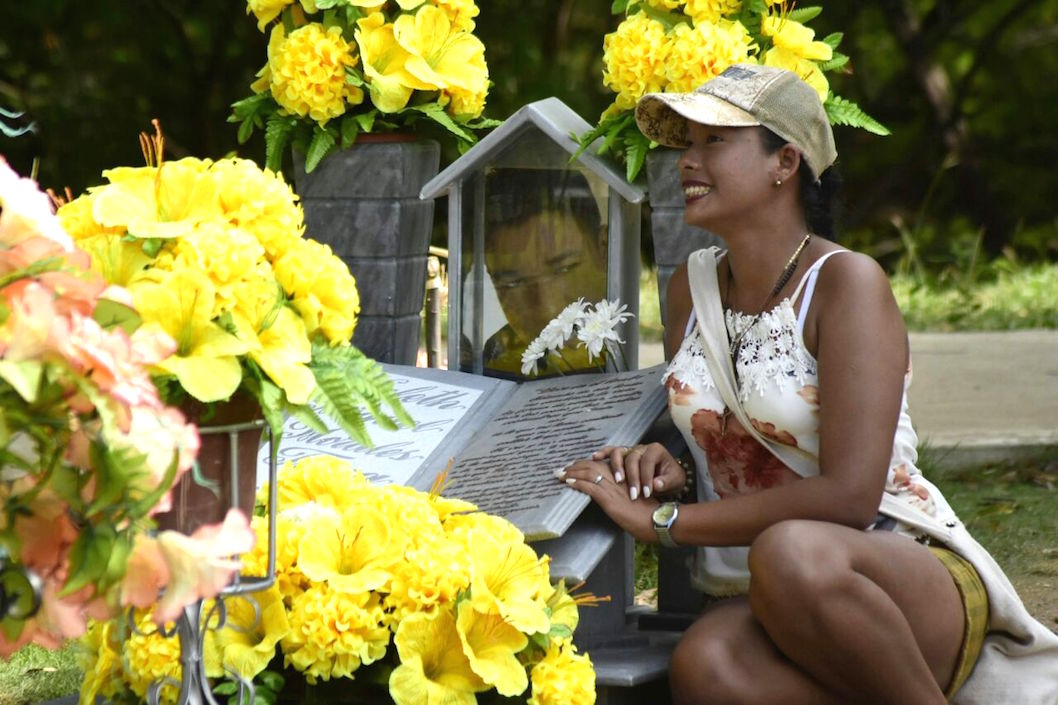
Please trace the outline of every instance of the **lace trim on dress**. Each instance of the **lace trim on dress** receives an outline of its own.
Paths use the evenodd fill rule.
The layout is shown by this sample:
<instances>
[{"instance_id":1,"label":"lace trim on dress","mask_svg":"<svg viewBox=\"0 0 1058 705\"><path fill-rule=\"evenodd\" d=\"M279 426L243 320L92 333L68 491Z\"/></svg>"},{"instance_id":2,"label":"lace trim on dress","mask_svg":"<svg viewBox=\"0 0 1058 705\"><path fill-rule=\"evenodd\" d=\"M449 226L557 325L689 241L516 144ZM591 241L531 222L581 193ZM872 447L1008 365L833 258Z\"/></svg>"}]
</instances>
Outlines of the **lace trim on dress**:
<instances>
[{"instance_id":1,"label":"lace trim on dress","mask_svg":"<svg viewBox=\"0 0 1058 705\"><path fill-rule=\"evenodd\" d=\"M816 362L805 348L798 329L796 316L790 299L786 298L770 310L763 312L755 322L753 316L727 310L724 315L728 333L732 339L752 324L750 330L745 334L736 365L740 381L739 394L740 400L746 402L752 390L763 397L768 382L774 382L780 391L786 391L793 382L802 388L817 371Z\"/></svg>"},{"instance_id":2,"label":"lace trim on dress","mask_svg":"<svg viewBox=\"0 0 1058 705\"><path fill-rule=\"evenodd\" d=\"M696 321L691 331L684 339L678 351L673 357L662 379L662 384L666 384L672 378L682 385L701 391L716 389L706 361L697 322Z\"/></svg>"}]
</instances>

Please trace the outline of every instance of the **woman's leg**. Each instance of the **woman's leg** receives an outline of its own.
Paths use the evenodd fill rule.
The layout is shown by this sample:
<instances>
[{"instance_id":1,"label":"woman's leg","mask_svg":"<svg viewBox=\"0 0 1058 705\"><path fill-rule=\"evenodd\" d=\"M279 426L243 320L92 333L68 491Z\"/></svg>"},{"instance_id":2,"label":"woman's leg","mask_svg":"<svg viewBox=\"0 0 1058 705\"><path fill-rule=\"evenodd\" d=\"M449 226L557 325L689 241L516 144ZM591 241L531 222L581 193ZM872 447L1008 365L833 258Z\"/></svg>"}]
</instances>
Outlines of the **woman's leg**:
<instances>
[{"instance_id":1,"label":"woman's leg","mask_svg":"<svg viewBox=\"0 0 1058 705\"><path fill-rule=\"evenodd\" d=\"M964 613L959 593L948 571L925 546L889 532L864 532L829 523L791 520L770 528L759 536L750 550L750 605L752 613L777 649L809 677L850 702L909 705L946 703L942 690L952 677L964 629Z\"/></svg>"},{"instance_id":2,"label":"woman's leg","mask_svg":"<svg viewBox=\"0 0 1058 705\"><path fill-rule=\"evenodd\" d=\"M674 705L745 705L771 703L779 705L842 705L847 702L838 698L796 666L779 651L752 614L747 599L732 599L712 607L687 630L674 652L670 666L670 682Z\"/></svg>"}]
</instances>

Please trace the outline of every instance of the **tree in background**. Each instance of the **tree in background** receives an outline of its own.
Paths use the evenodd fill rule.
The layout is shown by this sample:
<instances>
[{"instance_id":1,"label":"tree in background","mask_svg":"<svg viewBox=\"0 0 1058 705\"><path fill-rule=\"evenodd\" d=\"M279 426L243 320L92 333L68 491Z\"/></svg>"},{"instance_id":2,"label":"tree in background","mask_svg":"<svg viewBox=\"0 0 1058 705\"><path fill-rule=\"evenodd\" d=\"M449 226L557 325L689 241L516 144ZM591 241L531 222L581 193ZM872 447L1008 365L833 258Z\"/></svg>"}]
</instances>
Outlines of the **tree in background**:
<instances>
[{"instance_id":1,"label":"tree in background","mask_svg":"<svg viewBox=\"0 0 1058 705\"><path fill-rule=\"evenodd\" d=\"M816 23L818 35L844 30L843 51L851 56L848 74L832 78L836 89L894 131L886 139L848 129L836 131L846 181L848 240L887 261L914 245L924 259L942 262L957 247L972 247L978 232L991 255L1011 246L1022 256L1058 258L1058 232L1051 202L1058 187L1058 141L1052 137L1058 120L1058 83L1048 78L1058 72L1058 0L882 0L872 3L828 3ZM38 132L13 140L0 133L0 151L23 173L39 157L41 183L80 191L110 164L140 164L131 135L140 133L154 116L164 124L174 158L188 154L217 157L232 151L260 160L263 143L236 146L236 126L226 122L231 106L260 67L266 48L242 0L37 0L0 7L0 108L27 113L12 126L37 122ZM618 22L605 0L489 0L482 2L475 32L486 45L493 82L485 115L502 120L527 102L555 95L593 124L611 100L602 82L602 41Z\"/></svg>"}]
</instances>

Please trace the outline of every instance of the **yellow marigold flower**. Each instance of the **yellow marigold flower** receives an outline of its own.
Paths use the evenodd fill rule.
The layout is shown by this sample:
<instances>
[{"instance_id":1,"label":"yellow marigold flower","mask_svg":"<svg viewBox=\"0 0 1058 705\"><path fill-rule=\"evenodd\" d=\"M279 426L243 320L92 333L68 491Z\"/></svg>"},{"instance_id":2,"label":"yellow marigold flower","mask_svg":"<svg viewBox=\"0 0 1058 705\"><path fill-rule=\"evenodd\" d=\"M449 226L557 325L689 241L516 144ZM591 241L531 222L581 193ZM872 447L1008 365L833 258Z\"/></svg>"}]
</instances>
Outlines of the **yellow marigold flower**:
<instances>
[{"instance_id":1,"label":"yellow marigold flower","mask_svg":"<svg viewBox=\"0 0 1058 705\"><path fill-rule=\"evenodd\" d=\"M462 545L446 540L443 536L408 551L404 559L393 566L393 575L384 601L387 611L391 616L391 625L394 630L400 622L414 613L433 614L454 604L460 593L469 586L469 557Z\"/></svg>"},{"instance_id":2,"label":"yellow marigold flower","mask_svg":"<svg viewBox=\"0 0 1058 705\"><path fill-rule=\"evenodd\" d=\"M351 677L361 665L368 665L385 656L391 632L384 625L384 615L377 595L366 593L345 593L334 590L325 584L316 584L295 598L289 613L290 631L281 642L286 664L303 673L310 684L333 678Z\"/></svg>"},{"instance_id":3,"label":"yellow marigold flower","mask_svg":"<svg viewBox=\"0 0 1058 705\"><path fill-rule=\"evenodd\" d=\"M277 514L276 529L276 560L275 571L277 588L287 603L310 586L310 582L297 568L299 542L305 530L305 524L284 512ZM255 516L251 520L251 526L256 536L256 542L251 552L240 556L244 567L243 574L255 576L264 576L267 572L268 549L267 518Z\"/></svg>"},{"instance_id":4,"label":"yellow marigold flower","mask_svg":"<svg viewBox=\"0 0 1058 705\"><path fill-rule=\"evenodd\" d=\"M330 455L317 455L300 459L297 463L287 462L277 473L278 510L283 511L310 502L335 510L339 514L351 505L356 495L368 493L370 485L361 473L353 469L345 460Z\"/></svg>"},{"instance_id":5,"label":"yellow marigold flower","mask_svg":"<svg viewBox=\"0 0 1058 705\"><path fill-rule=\"evenodd\" d=\"M232 228L222 221L215 219L196 228L177 241L171 251L174 269L189 269L199 271L209 278L214 288L214 306L210 317L214 318L234 309L236 302L236 290L245 283L264 276L270 278L263 248L253 236L237 228Z\"/></svg>"},{"instance_id":6,"label":"yellow marigold flower","mask_svg":"<svg viewBox=\"0 0 1058 705\"><path fill-rule=\"evenodd\" d=\"M742 23L721 19L713 23L700 23L693 27L686 24L679 24L670 34L664 71L668 84L665 90L673 92L689 92L721 73L732 64L746 62L754 46L748 33Z\"/></svg>"},{"instance_id":7,"label":"yellow marigold flower","mask_svg":"<svg viewBox=\"0 0 1058 705\"><path fill-rule=\"evenodd\" d=\"M204 662L208 677L221 677L230 669L249 681L266 668L275 655L276 646L291 630L279 589L274 586L267 590L228 598L225 602L226 615L225 626L219 630L208 630L204 654Z\"/></svg>"},{"instance_id":8,"label":"yellow marigold flower","mask_svg":"<svg viewBox=\"0 0 1058 705\"><path fill-rule=\"evenodd\" d=\"M487 80L488 71L484 56L485 47L481 41L471 33L454 26L446 13L434 5L424 5L414 15L404 14L398 17L394 23L394 35L397 41L410 55L405 64L406 70L424 84L434 90L457 88L474 92L483 80Z\"/></svg>"},{"instance_id":9,"label":"yellow marigold flower","mask_svg":"<svg viewBox=\"0 0 1058 705\"><path fill-rule=\"evenodd\" d=\"M515 544L524 542L524 534L511 522L501 517L481 512L474 512L467 514L457 514L447 517L444 522L444 528L446 533L455 540L461 543L469 549L473 546L477 536L488 537L498 543Z\"/></svg>"},{"instance_id":10,"label":"yellow marigold flower","mask_svg":"<svg viewBox=\"0 0 1058 705\"><path fill-rule=\"evenodd\" d=\"M687 0L684 9L684 13L693 19L695 24L702 22L715 22L723 17L727 17L737 14L741 9L741 0Z\"/></svg>"},{"instance_id":11,"label":"yellow marigold flower","mask_svg":"<svg viewBox=\"0 0 1058 705\"><path fill-rule=\"evenodd\" d=\"M273 261L284 253L303 237L304 229L304 215L296 194L280 173L262 169L252 160L233 158L219 161L212 166L211 174L218 183L220 202L224 217L228 222L253 235L264 248L269 261Z\"/></svg>"},{"instance_id":12,"label":"yellow marigold flower","mask_svg":"<svg viewBox=\"0 0 1058 705\"><path fill-rule=\"evenodd\" d=\"M526 672L516 655L528 644L528 638L497 613L481 613L475 610L468 601L464 601L458 605L457 628L464 655L468 658L472 670L486 684L494 687L499 694L508 697L516 696L524 692L528 684Z\"/></svg>"},{"instance_id":13,"label":"yellow marigold flower","mask_svg":"<svg viewBox=\"0 0 1058 705\"><path fill-rule=\"evenodd\" d=\"M814 41L814 30L794 20L785 17L774 15L762 16L761 23L761 33L771 38L774 46L788 51L804 59L819 61L827 61L832 58L833 50L828 44L820 41Z\"/></svg>"},{"instance_id":14,"label":"yellow marigold flower","mask_svg":"<svg viewBox=\"0 0 1058 705\"><path fill-rule=\"evenodd\" d=\"M488 90L488 79L486 74L479 86L474 90L465 90L455 87L442 91L443 99L447 100L446 111L454 117L472 119L480 116L484 111Z\"/></svg>"},{"instance_id":15,"label":"yellow marigold flower","mask_svg":"<svg viewBox=\"0 0 1058 705\"><path fill-rule=\"evenodd\" d=\"M391 673L389 683L390 694L396 705L432 705L439 702L448 705L476 705L475 693L490 689L474 672L463 650L454 618L450 611L444 610L432 616L421 614L412 615L401 622L394 637L401 663Z\"/></svg>"},{"instance_id":16,"label":"yellow marigold flower","mask_svg":"<svg viewBox=\"0 0 1058 705\"><path fill-rule=\"evenodd\" d=\"M362 593L383 588L390 582L392 565L403 558L406 543L400 531L390 531L389 518L381 512L368 507L360 506L348 510L338 519L322 516L313 520L306 529L299 544L298 568L313 582L326 582L335 592Z\"/></svg>"},{"instance_id":17,"label":"yellow marigold flower","mask_svg":"<svg viewBox=\"0 0 1058 705\"><path fill-rule=\"evenodd\" d=\"M673 10L678 8L684 4L684 0L645 0L647 5L662 10Z\"/></svg>"},{"instance_id":18,"label":"yellow marigold flower","mask_svg":"<svg viewBox=\"0 0 1058 705\"><path fill-rule=\"evenodd\" d=\"M160 682L170 678L179 683L181 679L180 642L176 637L168 638L161 636L153 622L149 611L144 611L136 617L137 629L128 633L122 645L122 663L128 686L139 698L146 698L147 691L153 683ZM178 688L168 682L160 691L160 703L175 703L178 695ZM172 629L173 625L168 623L167 629Z\"/></svg>"},{"instance_id":19,"label":"yellow marigold flower","mask_svg":"<svg viewBox=\"0 0 1058 705\"><path fill-rule=\"evenodd\" d=\"M314 240L302 240L273 263L276 278L291 298L291 302L303 318L310 337L319 329L332 345L347 343L353 335L360 308L360 303L355 281L346 264L331 252L330 247Z\"/></svg>"},{"instance_id":20,"label":"yellow marigold flower","mask_svg":"<svg viewBox=\"0 0 1058 705\"><path fill-rule=\"evenodd\" d=\"M370 9L375 9L380 8L385 4L386 0L347 0L348 4L359 7Z\"/></svg>"},{"instance_id":21,"label":"yellow marigold flower","mask_svg":"<svg viewBox=\"0 0 1058 705\"><path fill-rule=\"evenodd\" d=\"M773 47L766 52L762 62L763 64L789 70L797 74L816 91L823 103L829 95L829 83L817 63L811 61L780 47Z\"/></svg>"},{"instance_id":22,"label":"yellow marigold flower","mask_svg":"<svg viewBox=\"0 0 1058 705\"><path fill-rule=\"evenodd\" d=\"M284 8L291 4L295 0L247 0L247 14L252 13L258 20L257 26L259 31L263 32L269 23L278 17Z\"/></svg>"},{"instance_id":23,"label":"yellow marigold flower","mask_svg":"<svg viewBox=\"0 0 1058 705\"><path fill-rule=\"evenodd\" d=\"M576 647L568 640L554 640L549 646L543 659L534 666L530 675L532 687L528 705L593 705L596 699L595 684L595 673L589 657L576 653Z\"/></svg>"},{"instance_id":24,"label":"yellow marigold flower","mask_svg":"<svg viewBox=\"0 0 1058 705\"><path fill-rule=\"evenodd\" d=\"M84 674L79 696L79 705L94 705L97 695L107 699L112 699L122 690L123 674L120 654L122 642L118 622L89 620L85 634L81 638L80 645L76 652L77 663Z\"/></svg>"},{"instance_id":25,"label":"yellow marigold flower","mask_svg":"<svg viewBox=\"0 0 1058 705\"><path fill-rule=\"evenodd\" d=\"M375 12L357 22L355 37L359 50L372 102L381 112L390 113L403 110L415 89L433 90L432 86L423 83L406 70L405 66L410 54L398 43L394 34L394 25L387 22L382 12Z\"/></svg>"},{"instance_id":26,"label":"yellow marigold flower","mask_svg":"<svg viewBox=\"0 0 1058 705\"><path fill-rule=\"evenodd\" d=\"M339 27L324 28L315 22L293 30L288 37L282 24L276 25L272 31L268 47L268 63L259 74L260 80L253 84L254 91L261 92L267 87L284 113L310 118L322 125L344 113L348 105L357 105L363 101L363 90L346 82L346 68L355 65L356 59L350 47L343 38Z\"/></svg>"},{"instance_id":27,"label":"yellow marigold flower","mask_svg":"<svg viewBox=\"0 0 1058 705\"><path fill-rule=\"evenodd\" d=\"M648 17L645 13L640 12L625 19L614 32L606 35L604 39L604 84L617 93L616 103L622 110L633 109L638 99L646 93L661 91L665 87L664 68L668 43L664 26L659 22Z\"/></svg>"}]
</instances>

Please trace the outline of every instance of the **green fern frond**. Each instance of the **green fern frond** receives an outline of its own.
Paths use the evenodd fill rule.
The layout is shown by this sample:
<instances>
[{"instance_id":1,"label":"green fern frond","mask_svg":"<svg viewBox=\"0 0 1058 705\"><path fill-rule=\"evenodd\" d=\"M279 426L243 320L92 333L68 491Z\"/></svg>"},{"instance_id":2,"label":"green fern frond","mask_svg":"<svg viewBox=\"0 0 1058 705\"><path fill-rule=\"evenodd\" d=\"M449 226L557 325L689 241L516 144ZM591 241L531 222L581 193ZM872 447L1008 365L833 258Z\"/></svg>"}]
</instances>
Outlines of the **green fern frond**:
<instances>
[{"instance_id":1,"label":"green fern frond","mask_svg":"<svg viewBox=\"0 0 1058 705\"><path fill-rule=\"evenodd\" d=\"M889 129L867 114L854 102L832 94L823 105L831 123L837 125L845 125L864 129L874 134L885 136L891 134Z\"/></svg>"},{"instance_id":2,"label":"green fern frond","mask_svg":"<svg viewBox=\"0 0 1058 705\"><path fill-rule=\"evenodd\" d=\"M849 61L849 56L837 52L833 52L832 59L818 63L819 69L824 72L829 72L844 67Z\"/></svg>"},{"instance_id":3,"label":"green fern frond","mask_svg":"<svg viewBox=\"0 0 1058 705\"><path fill-rule=\"evenodd\" d=\"M266 168L278 173L281 169L283 156L294 128L294 123L292 119L278 114L273 114L268 119L265 132L266 150Z\"/></svg>"}]
</instances>

